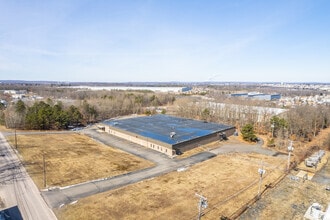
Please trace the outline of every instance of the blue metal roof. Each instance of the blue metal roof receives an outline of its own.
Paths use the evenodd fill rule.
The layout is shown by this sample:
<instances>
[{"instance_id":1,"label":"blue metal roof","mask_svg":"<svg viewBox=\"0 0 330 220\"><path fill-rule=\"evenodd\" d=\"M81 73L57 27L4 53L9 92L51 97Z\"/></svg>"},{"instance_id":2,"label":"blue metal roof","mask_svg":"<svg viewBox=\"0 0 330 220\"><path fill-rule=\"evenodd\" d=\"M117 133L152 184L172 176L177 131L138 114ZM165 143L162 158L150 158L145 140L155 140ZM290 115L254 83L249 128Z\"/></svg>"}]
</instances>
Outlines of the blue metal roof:
<instances>
[{"instance_id":1,"label":"blue metal roof","mask_svg":"<svg viewBox=\"0 0 330 220\"><path fill-rule=\"evenodd\" d=\"M190 140L226 130L235 127L226 125L213 123L207 123L207 122L188 119L170 116L168 115L159 114L150 116L121 119L110 120L104 121L104 123L113 127L133 133L137 134L144 137L149 138L173 145ZM176 133L172 133L173 137L171 137L171 131Z\"/></svg>"}]
</instances>

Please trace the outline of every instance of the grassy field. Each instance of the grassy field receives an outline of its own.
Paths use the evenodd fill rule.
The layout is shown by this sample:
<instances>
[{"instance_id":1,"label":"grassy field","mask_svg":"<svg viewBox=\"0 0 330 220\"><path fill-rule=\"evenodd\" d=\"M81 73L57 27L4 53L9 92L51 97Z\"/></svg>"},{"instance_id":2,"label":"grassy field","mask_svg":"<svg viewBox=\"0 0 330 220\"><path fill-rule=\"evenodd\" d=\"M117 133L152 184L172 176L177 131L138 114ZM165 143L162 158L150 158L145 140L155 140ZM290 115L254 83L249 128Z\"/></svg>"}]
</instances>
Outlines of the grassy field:
<instances>
[{"instance_id":1,"label":"grassy field","mask_svg":"<svg viewBox=\"0 0 330 220\"><path fill-rule=\"evenodd\" d=\"M262 160L266 171L262 184L262 190L266 184L273 182L281 176L285 167L284 159L253 154L246 155L238 154L230 154L228 155L221 155L191 167L182 172L173 172L160 177L130 185L125 187L82 199L72 205L68 205L60 209L55 210L59 219L196 219L198 211L197 207L198 199L195 194L195 192L207 197L209 206L204 212L203 219L219 219L219 216L229 216L242 206L245 203L257 195L259 179L258 170Z\"/></svg>"},{"instance_id":2,"label":"grassy field","mask_svg":"<svg viewBox=\"0 0 330 220\"><path fill-rule=\"evenodd\" d=\"M76 203L54 211L60 220L73 219L196 219L198 211L197 207L198 199L194 193L198 193L208 198L208 208L203 211L204 215L201 219L217 219L221 216L230 217L245 204L257 195L259 179L258 170L262 161L266 172L262 184L262 191L269 184L274 182L282 177L287 163L286 158L265 156L256 154L242 154L235 153L226 155L221 155L193 166L182 172L174 172L155 178L103 193L94 195L80 200ZM116 175L153 165L151 163L120 151L103 145L83 135L75 134L38 134L36 135L18 135L19 151L23 158L27 169L38 186L43 189L42 156L45 155L47 171L47 186L63 186L99 178ZM288 215L292 219L301 219L303 211L308 208L311 202L318 201L323 204L328 203L329 192L325 191L323 185L321 192L319 185L310 181L301 182L293 181L289 178L297 172L295 170L278 185L265 193L257 203L250 207L248 212L243 214L240 219L285 219ZM203 151L207 148L213 149L212 144L186 153L185 157ZM323 142L319 139L307 144L318 144ZM304 146L295 146L298 152ZM14 136L10 136L10 140L13 145ZM296 159L294 154L291 159Z\"/></svg>"},{"instance_id":3,"label":"grassy field","mask_svg":"<svg viewBox=\"0 0 330 220\"><path fill-rule=\"evenodd\" d=\"M21 157L28 172L36 184L40 188L44 188L43 179L43 157L45 158L46 172L46 179L47 187L58 186L65 186L83 182L90 180L113 176L149 167L154 165L150 162L139 158L124 152L101 144L86 136L74 133L66 134L45 134L39 133L31 135L18 135L18 150ZM8 139L12 146L14 146L14 136L8 136Z\"/></svg>"}]
</instances>

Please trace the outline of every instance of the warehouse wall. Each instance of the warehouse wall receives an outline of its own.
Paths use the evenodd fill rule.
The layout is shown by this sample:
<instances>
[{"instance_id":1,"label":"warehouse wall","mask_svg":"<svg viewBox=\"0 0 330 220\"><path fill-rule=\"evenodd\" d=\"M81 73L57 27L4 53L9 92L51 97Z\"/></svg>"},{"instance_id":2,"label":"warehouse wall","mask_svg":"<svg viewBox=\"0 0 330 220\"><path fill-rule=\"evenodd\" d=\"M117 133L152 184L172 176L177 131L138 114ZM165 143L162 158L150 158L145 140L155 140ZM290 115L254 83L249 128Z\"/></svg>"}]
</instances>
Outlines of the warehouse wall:
<instances>
[{"instance_id":1,"label":"warehouse wall","mask_svg":"<svg viewBox=\"0 0 330 220\"><path fill-rule=\"evenodd\" d=\"M184 152L208 143L220 140L220 133L224 133L226 137L233 135L236 129L234 128L232 128L219 133L216 133L202 137L194 139L178 144L174 145L173 148L182 152Z\"/></svg>"},{"instance_id":2,"label":"warehouse wall","mask_svg":"<svg viewBox=\"0 0 330 220\"><path fill-rule=\"evenodd\" d=\"M165 143L158 142L152 139L141 136L138 135L133 133L117 129L113 127L106 125L105 126L105 132L109 133L110 134L124 139L129 141L143 146L165 154L169 156L171 156L175 155L175 151L173 151L172 146Z\"/></svg>"},{"instance_id":3,"label":"warehouse wall","mask_svg":"<svg viewBox=\"0 0 330 220\"><path fill-rule=\"evenodd\" d=\"M172 147L172 145L168 144L152 139L141 136L137 134L122 130L115 127L104 124L105 132L110 134L124 139L129 141L143 146L165 154L169 156L172 156L176 154L176 151L184 152L189 150L214 141L220 140L220 134L223 133L228 137L234 134L236 128L227 129L227 130L202 137L194 139L177 144Z\"/></svg>"}]
</instances>

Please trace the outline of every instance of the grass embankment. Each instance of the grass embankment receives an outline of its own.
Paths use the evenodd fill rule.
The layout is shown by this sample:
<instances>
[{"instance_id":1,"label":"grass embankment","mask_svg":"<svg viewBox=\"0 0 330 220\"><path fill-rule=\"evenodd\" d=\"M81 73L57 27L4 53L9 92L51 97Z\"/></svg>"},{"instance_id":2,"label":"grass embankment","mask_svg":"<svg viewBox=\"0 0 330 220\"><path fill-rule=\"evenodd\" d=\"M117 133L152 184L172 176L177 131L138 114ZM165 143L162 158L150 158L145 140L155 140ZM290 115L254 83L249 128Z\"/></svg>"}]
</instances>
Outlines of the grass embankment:
<instances>
[{"instance_id":1,"label":"grass embankment","mask_svg":"<svg viewBox=\"0 0 330 220\"><path fill-rule=\"evenodd\" d=\"M229 216L242 206L245 203L257 195L259 179L258 169L262 160L266 171L262 184L262 190L265 185L275 181L278 177L282 175L285 168L285 164L283 159L253 154L246 155L235 154L229 155L221 155L191 167L185 171L181 172L173 172L166 175L134 184L118 189L88 197L80 200L76 203L56 210L57 215L59 219L171 219L193 219L197 217L198 210L197 208L198 198L194 193L199 193L208 199L208 208L204 210L203 219L219 219L220 215Z\"/></svg>"},{"instance_id":2,"label":"grass embankment","mask_svg":"<svg viewBox=\"0 0 330 220\"><path fill-rule=\"evenodd\" d=\"M86 136L74 133L66 134L37 134L30 135L17 135L18 145L18 151L29 174L39 188L44 188L43 179L43 157L45 158L46 172L46 179L47 187L56 186L65 186L101 178L109 177L152 166L154 164L124 152L104 145L91 139ZM9 136L8 139L12 146L14 146L14 136Z\"/></svg>"}]
</instances>

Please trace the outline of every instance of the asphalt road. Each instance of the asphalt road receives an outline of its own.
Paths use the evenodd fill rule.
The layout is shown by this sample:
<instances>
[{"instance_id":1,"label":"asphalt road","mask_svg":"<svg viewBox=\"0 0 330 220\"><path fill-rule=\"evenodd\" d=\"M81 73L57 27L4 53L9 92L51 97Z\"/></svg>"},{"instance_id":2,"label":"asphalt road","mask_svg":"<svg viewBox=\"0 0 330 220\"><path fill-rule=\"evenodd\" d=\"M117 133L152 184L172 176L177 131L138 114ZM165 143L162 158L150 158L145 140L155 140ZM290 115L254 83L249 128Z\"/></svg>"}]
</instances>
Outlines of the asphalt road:
<instances>
[{"instance_id":1,"label":"asphalt road","mask_svg":"<svg viewBox=\"0 0 330 220\"><path fill-rule=\"evenodd\" d=\"M219 154L223 154L235 152L254 152L269 155L275 155L274 151L263 149L259 145L253 146L229 145L207 152L203 152L184 159L172 159L163 154L116 137L104 133L100 133L93 129L90 128L79 131L89 136L95 140L105 144L122 150L155 163L154 167L136 171L121 175L98 180L95 180L78 184L61 188L50 189L42 192L42 195L49 206L53 208L68 204L85 197L98 193L114 189L144 180L163 175L170 172L207 160ZM15 170L14 167L18 166L14 162L8 163L3 169L6 172L4 180L11 179L8 170ZM24 172L15 173L15 179L29 178L24 169ZM52 218L44 218L48 220ZM0 173L2 168L0 166Z\"/></svg>"},{"instance_id":2,"label":"asphalt road","mask_svg":"<svg viewBox=\"0 0 330 220\"><path fill-rule=\"evenodd\" d=\"M50 220L57 219L52 210L48 207L46 203L42 197L38 189L28 174L15 153L11 148L5 139L2 133L0 133L0 196L4 204L3 210L9 210L13 207L18 207L18 208L23 219L40 220Z\"/></svg>"},{"instance_id":3,"label":"asphalt road","mask_svg":"<svg viewBox=\"0 0 330 220\"><path fill-rule=\"evenodd\" d=\"M208 152L203 152L192 157L188 158L175 162L173 161L167 164L165 163L158 165L154 167L132 172L125 174L105 179L97 180L92 181L79 184L57 189L42 192L45 199L49 205L54 208L67 204L88 196L98 193L103 192L121 187L127 185L138 182L168 173L177 170L178 168L185 167L201 162L215 156L215 154Z\"/></svg>"},{"instance_id":4,"label":"asphalt road","mask_svg":"<svg viewBox=\"0 0 330 220\"><path fill-rule=\"evenodd\" d=\"M203 152L194 156L180 160L172 159L163 154L127 141L104 133L99 133L92 129L86 129L80 132L82 132L95 140L103 143L107 145L112 146L127 152L155 163L154 167L136 171L125 174L104 179L96 180L61 188L54 189L42 192L42 194L49 205L54 208L70 203L82 198L98 193L103 192L148 179L174 171L180 168L190 166L216 156L214 153L208 152Z\"/></svg>"},{"instance_id":5,"label":"asphalt road","mask_svg":"<svg viewBox=\"0 0 330 220\"><path fill-rule=\"evenodd\" d=\"M269 149L263 148L262 149L262 144L251 145L237 144L228 144L230 145L225 145L219 148L214 149L209 152L211 152L218 155L219 154L224 154L236 152L241 153L254 153L261 154L269 156L277 156L278 154L278 152Z\"/></svg>"},{"instance_id":6,"label":"asphalt road","mask_svg":"<svg viewBox=\"0 0 330 220\"><path fill-rule=\"evenodd\" d=\"M95 140L100 142L106 145L114 147L134 155L139 157L153 162L158 165L163 164L167 164L173 162L173 160L164 154L145 147L139 145L114 136L110 135L106 133L100 133L93 129L85 129L80 131L83 133L89 136Z\"/></svg>"},{"instance_id":7,"label":"asphalt road","mask_svg":"<svg viewBox=\"0 0 330 220\"><path fill-rule=\"evenodd\" d=\"M42 194L49 205L54 208L57 207L74 202L82 198L98 193L114 189L144 180L163 175L170 172L210 159L218 154L222 154L234 152L255 152L270 155L275 155L274 151L263 149L259 146L246 146L238 145L222 147L209 152L203 152L184 159L172 159L163 154L127 141L105 133L99 133L92 129L85 129L79 132L81 132L89 136L95 140L105 144L122 150L155 163L154 167L149 168L128 173L128 174L121 175L99 180L95 180L67 187L54 189L42 192Z\"/></svg>"}]
</instances>

